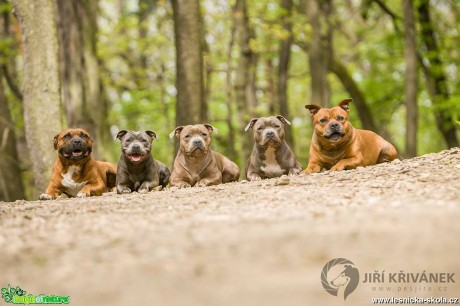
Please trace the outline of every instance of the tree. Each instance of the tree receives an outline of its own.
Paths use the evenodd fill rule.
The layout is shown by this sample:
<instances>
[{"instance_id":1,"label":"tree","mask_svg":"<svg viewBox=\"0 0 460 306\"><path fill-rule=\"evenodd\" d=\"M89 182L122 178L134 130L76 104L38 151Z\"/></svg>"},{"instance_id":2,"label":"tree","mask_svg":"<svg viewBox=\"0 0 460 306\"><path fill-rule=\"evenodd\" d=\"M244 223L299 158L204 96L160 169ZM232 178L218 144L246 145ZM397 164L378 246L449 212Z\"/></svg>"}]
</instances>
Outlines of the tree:
<instances>
[{"instance_id":1,"label":"tree","mask_svg":"<svg viewBox=\"0 0 460 306\"><path fill-rule=\"evenodd\" d=\"M256 89L256 77L257 55L252 49L250 43L255 38L255 34L249 22L246 0L237 0L233 9L235 27L239 49L239 56L237 66L235 73L235 79L234 86L235 98L240 121L239 130L242 131L251 118L255 115L255 109L257 104ZM240 154L240 163L244 164L252 149L252 135L248 133L242 135Z\"/></svg>"},{"instance_id":2,"label":"tree","mask_svg":"<svg viewBox=\"0 0 460 306\"><path fill-rule=\"evenodd\" d=\"M418 91L417 55L415 18L414 13L413 0L403 0L404 26L404 40L405 44L404 55L406 68L405 75L405 90L406 112L406 157L412 157L417 155L417 139L418 117L417 95Z\"/></svg>"},{"instance_id":3,"label":"tree","mask_svg":"<svg viewBox=\"0 0 460 306\"><path fill-rule=\"evenodd\" d=\"M21 175L20 163L16 145L16 139L13 122L12 122L6 96L4 92L3 81L3 74L0 70L0 153L0 201L12 201L24 198L24 192Z\"/></svg>"},{"instance_id":4,"label":"tree","mask_svg":"<svg viewBox=\"0 0 460 306\"><path fill-rule=\"evenodd\" d=\"M421 32L421 40L425 50L424 54L429 64L422 66L425 77L427 83L426 87L433 104L433 110L435 117L437 127L441 133L448 147L459 147L459 142L457 138L454 116L451 108L446 106L446 102L448 101L450 96L448 88L447 79L444 70L443 63L440 56L440 52L433 27L430 15L430 7L429 0L420 0L418 3L418 15Z\"/></svg>"},{"instance_id":5,"label":"tree","mask_svg":"<svg viewBox=\"0 0 460 306\"><path fill-rule=\"evenodd\" d=\"M279 50L278 82L278 102L280 110L281 115L289 119L289 114L287 90L287 84L291 53L291 48L293 41L292 27L292 23L290 19L293 5L292 0L281 0L282 17L282 24L284 29L287 33L287 37L281 40ZM291 129L286 129L286 139L290 146L294 149L294 143L292 134Z\"/></svg>"},{"instance_id":6,"label":"tree","mask_svg":"<svg viewBox=\"0 0 460 306\"><path fill-rule=\"evenodd\" d=\"M21 164L17 148L16 129L13 122L3 81L5 79L14 95L19 98L22 98L22 94L13 81L7 64L11 63L11 52L0 52L2 53L0 75L0 166L0 201L13 201L19 199L24 199L24 190L21 172ZM2 17L0 31L2 41L7 41L12 37L9 33L10 27L10 9L3 12ZM10 5L5 1L0 1L1 5L6 5L9 9ZM16 48L12 44L7 47L14 49ZM10 57L4 54L9 53Z\"/></svg>"},{"instance_id":7,"label":"tree","mask_svg":"<svg viewBox=\"0 0 460 306\"><path fill-rule=\"evenodd\" d=\"M47 0L38 0L34 1L24 0L13 0L13 6L21 27L21 35L24 48L24 73L23 88L25 127L27 146L31 154L36 191L44 191L47 185L55 157L55 153L52 148L52 139L62 128L61 90L59 72L59 54L56 21L56 12L54 2Z\"/></svg>"},{"instance_id":8,"label":"tree","mask_svg":"<svg viewBox=\"0 0 460 306\"><path fill-rule=\"evenodd\" d=\"M331 95L328 79L328 68L331 55L331 40L332 30L327 24L329 21L331 9L331 0L322 1L320 0L307 1L307 15L312 28L312 36L308 51L309 68L311 79L311 103L315 104L319 104L325 107L329 107Z\"/></svg>"},{"instance_id":9,"label":"tree","mask_svg":"<svg viewBox=\"0 0 460 306\"><path fill-rule=\"evenodd\" d=\"M60 47L62 86L65 114L70 127L82 127L88 130L98 144L95 148L95 156L104 159L108 159L110 154L103 148L110 148L107 144L112 142L107 121L108 104L99 75L99 63L96 52L97 30L96 14L98 1L85 0L77 1L61 1L57 0L58 28Z\"/></svg>"},{"instance_id":10,"label":"tree","mask_svg":"<svg viewBox=\"0 0 460 306\"><path fill-rule=\"evenodd\" d=\"M205 97L203 75L203 47L202 43L203 39L202 19L200 16L200 11L199 0L173 0L174 21L176 52L176 69L177 73L176 78L177 99L176 106L176 125L193 124L201 123L207 121L207 106L205 102Z\"/></svg>"}]
</instances>

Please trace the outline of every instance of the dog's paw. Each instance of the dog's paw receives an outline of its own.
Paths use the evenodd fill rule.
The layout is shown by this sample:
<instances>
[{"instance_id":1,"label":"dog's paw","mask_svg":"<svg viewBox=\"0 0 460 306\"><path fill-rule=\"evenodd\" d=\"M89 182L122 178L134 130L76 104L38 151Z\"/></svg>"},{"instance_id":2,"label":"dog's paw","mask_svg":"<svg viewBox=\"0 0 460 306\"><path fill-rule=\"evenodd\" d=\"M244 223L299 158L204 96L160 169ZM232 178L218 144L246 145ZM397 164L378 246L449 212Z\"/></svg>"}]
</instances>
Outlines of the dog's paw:
<instances>
[{"instance_id":1,"label":"dog's paw","mask_svg":"<svg viewBox=\"0 0 460 306\"><path fill-rule=\"evenodd\" d=\"M182 183L178 183L176 186L176 187L181 188L187 188L192 186L190 184L185 182L180 182Z\"/></svg>"},{"instance_id":2,"label":"dog's paw","mask_svg":"<svg viewBox=\"0 0 460 306\"><path fill-rule=\"evenodd\" d=\"M294 176L299 174L300 172L301 174L301 169L293 168L291 170L290 168L288 175L290 176Z\"/></svg>"},{"instance_id":3,"label":"dog's paw","mask_svg":"<svg viewBox=\"0 0 460 306\"><path fill-rule=\"evenodd\" d=\"M143 189L139 189L138 192L138 193L145 194L149 192L149 189L145 188L141 188Z\"/></svg>"},{"instance_id":4,"label":"dog's paw","mask_svg":"<svg viewBox=\"0 0 460 306\"><path fill-rule=\"evenodd\" d=\"M343 164L339 163L338 163L329 170L334 171L341 171L345 169L345 166Z\"/></svg>"},{"instance_id":5,"label":"dog's paw","mask_svg":"<svg viewBox=\"0 0 460 306\"><path fill-rule=\"evenodd\" d=\"M126 187L122 189L120 190L122 191L116 191L120 194L128 194L132 192L130 188Z\"/></svg>"},{"instance_id":6,"label":"dog's paw","mask_svg":"<svg viewBox=\"0 0 460 306\"><path fill-rule=\"evenodd\" d=\"M260 181L263 179L259 176L257 175L253 175L247 179L251 180L249 181Z\"/></svg>"},{"instance_id":7,"label":"dog's paw","mask_svg":"<svg viewBox=\"0 0 460 306\"><path fill-rule=\"evenodd\" d=\"M85 198L90 196L86 193L84 192L78 192L76 196L78 198Z\"/></svg>"},{"instance_id":8,"label":"dog's paw","mask_svg":"<svg viewBox=\"0 0 460 306\"><path fill-rule=\"evenodd\" d=\"M197 182L195 186L200 187L205 187L209 185L209 182L204 181L201 181Z\"/></svg>"},{"instance_id":9,"label":"dog's paw","mask_svg":"<svg viewBox=\"0 0 460 306\"><path fill-rule=\"evenodd\" d=\"M41 194L40 194L38 198L40 199L38 200L51 200L54 198L50 195L45 193Z\"/></svg>"}]
</instances>

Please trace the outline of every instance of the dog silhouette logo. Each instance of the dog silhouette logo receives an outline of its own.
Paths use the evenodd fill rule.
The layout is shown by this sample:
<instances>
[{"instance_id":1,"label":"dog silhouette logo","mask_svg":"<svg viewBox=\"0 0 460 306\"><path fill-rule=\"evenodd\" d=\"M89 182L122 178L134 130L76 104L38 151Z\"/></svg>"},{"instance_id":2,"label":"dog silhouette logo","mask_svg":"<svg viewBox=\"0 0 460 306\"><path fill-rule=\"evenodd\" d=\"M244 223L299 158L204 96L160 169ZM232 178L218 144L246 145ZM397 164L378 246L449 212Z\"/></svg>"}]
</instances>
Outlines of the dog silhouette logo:
<instances>
[{"instance_id":1,"label":"dog silhouette logo","mask_svg":"<svg viewBox=\"0 0 460 306\"><path fill-rule=\"evenodd\" d=\"M347 259L343 258L336 258L329 261L323 268L321 274L321 281L324 288L329 294L340 297L344 296L343 297L344 300L355 290L358 285L359 281L359 271L351 261Z\"/></svg>"}]
</instances>

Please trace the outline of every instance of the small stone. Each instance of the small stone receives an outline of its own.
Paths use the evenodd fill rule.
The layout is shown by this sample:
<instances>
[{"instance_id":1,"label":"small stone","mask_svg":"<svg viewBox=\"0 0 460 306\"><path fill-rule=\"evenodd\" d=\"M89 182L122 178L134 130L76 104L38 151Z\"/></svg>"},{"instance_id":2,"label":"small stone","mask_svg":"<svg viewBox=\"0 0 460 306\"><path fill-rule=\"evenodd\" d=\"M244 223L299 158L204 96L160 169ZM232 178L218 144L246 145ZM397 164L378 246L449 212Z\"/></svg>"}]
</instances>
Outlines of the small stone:
<instances>
[{"instance_id":1,"label":"small stone","mask_svg":"<svg viewBox=\"0 0 460 306\"><path fill-rule=\"evenodd\" d=\"M283 175L278 179L274 182L275 187L276 186L287 185L289 185L290 181L290 178L288 176L284 175Z\"/></svg>"},{"instance_id":2,"label":"small stone","mask_svg":"<svg viewBox=\"0 0 460 306\"><path fill-rule=\"evenodd\" d=\"M421 175L418 179L418 181L423 182L429 182L431 180L431 176L428 174L425 174Z\"/></svg>"}]
</instances>

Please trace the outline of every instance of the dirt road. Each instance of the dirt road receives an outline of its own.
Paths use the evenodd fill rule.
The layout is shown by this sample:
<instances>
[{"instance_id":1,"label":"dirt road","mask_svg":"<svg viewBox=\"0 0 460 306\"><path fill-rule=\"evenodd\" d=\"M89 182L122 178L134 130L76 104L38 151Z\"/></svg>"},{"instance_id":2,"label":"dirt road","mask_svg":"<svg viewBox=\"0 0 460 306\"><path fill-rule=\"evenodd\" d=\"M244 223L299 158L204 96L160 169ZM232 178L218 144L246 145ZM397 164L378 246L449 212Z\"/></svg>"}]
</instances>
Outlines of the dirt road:
<instances>
[{"instance_id":1,"label":"dirt road","mask_svg":"<svg viewBox=\"0 0 460 306\"><path fill-rule=\"evenodd\" d=\"M86 199L65 199L47 202L30 202L0 203L0 287L19 286L29 294L68 295L72 305L318 305L371 305L371 298L386 297L460 297L460 148L413 159L354 170L256 182L241 182L205 188L195 188L119 196L114 194ZM340 257L351 260L360 273L359 286L346 299L328 294L321 285L320 276L323 267L329 260ZM454 282L390 281L387 274L384 282L364 283L365 274L376 273L455 273ZM391 291L377 291L380 284ZM2 299L0 305L7 305Z\"/></svg>"}]
</instances>

